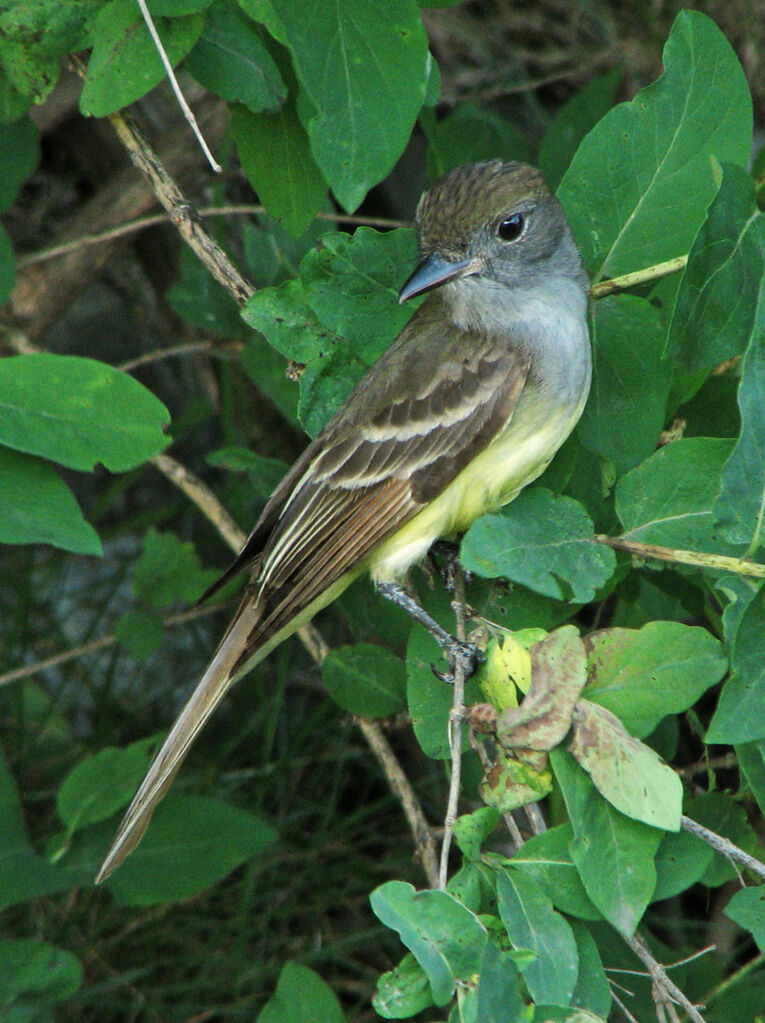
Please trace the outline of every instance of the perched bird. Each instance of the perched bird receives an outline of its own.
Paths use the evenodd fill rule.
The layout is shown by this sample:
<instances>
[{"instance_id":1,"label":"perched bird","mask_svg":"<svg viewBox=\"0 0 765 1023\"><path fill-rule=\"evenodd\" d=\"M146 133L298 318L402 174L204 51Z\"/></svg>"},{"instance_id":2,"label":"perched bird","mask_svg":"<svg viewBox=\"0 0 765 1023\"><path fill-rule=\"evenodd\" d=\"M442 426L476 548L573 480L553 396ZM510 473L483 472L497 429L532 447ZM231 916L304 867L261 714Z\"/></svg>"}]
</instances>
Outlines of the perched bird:
<instances>
[{"instance_id":1,"label":"perched bird","mask_svg":"<svg viewBox=\"0 0 765 1023\"><path fill-rule=\"evenodd\" d=\"M242 602L213 659L161 747L126 814L96 880L104 880L136 845L196 736L229 687L366 570L384 595L408 603L398 582L438 538L458 535L483 513L501 507L542 472L579 419L590 387L591 358L587 324L587 277L562 208L536 169L522 163L493 160L453 169L423 194L416 211L422 260L402 288L399 301L429 293L391 347L374 364L343 405L288 472L268 502L238 558L210 592L244 570L250 577Z\"/></svg>"}]
</instances>

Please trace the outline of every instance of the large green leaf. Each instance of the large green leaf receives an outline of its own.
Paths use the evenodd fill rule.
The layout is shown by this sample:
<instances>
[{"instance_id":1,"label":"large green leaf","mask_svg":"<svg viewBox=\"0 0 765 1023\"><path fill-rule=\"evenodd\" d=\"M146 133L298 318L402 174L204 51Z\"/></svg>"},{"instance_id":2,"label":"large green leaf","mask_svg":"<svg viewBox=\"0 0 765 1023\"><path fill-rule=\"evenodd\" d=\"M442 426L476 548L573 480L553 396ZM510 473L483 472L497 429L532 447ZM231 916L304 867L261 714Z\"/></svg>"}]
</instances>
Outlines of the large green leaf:
<instances>
[{"instance_id":1,"label":"large green leaf","mask_svg":"<svg viewBox=\"0 0 765 1023\"><path fill-rule=\"evenodd\" d=\"M765 272L765 216L758 211L754 183L744 169L732 165L724 165L720 186L689 252L688 261L678 292L667 341L670 354L681 359L690 370L710 369L727 359L744 353L756 329Z\"/></svg>"},{"instance_id":2,"label":"large green leaf","mask_svg":"<svg viewBox=\"0 0 765 1023\"><path fill-rule=\"evenodd\" d=\"M100 9L93 28L93 47L88 65L87 75L80 98L80 108L83 114L101 117L114 112L138 99L162 81L166 73L155 44L134 0L111 0ZM173 18L155 17L155 25L171 64L175 66L194 46L203 28L204 14L192 14Z\"/></svg>"},{"instance_id":3,"label":"large green leaf","mask_svg":"<svg viewBox=\"0 0 765 1023\"><path fill-rule=\"evenodd\" d=\"M0 487L3 497L0 507L0 542L17 544L46 543L80 554L100 555L103 551L97 533L85 520L74 496L51 465L42 459L0 446Z\"/></svg>"},{"instance_id":4,"label":"large green leaf","mask_svg":"<svg viewBox=\"0 0 765 1023\"><path fill-rule=\"evenodd\" d=\"M749 604L744 612L734 638L731 656L731 676L725 684L706 736L707 743L743 743L765 739L765 600L761 592Z\"/></svg>"},{"instance_id":5,"label":"large green leaf","mask_svg":"<svg viewBox=\"0 0 765 1023\"><path fill-rule=\"evenodd\" d=\"M257 1017L257 1023L303 1023L310 1018L318 1023L344 1023L345 1017L335 994L316 972L299 963L286 963L281 971L275 992L268 1001Z\"/></svg>"},{"instance_id":6,"label":"large green leaf","mask_svg":"<svg viewBox=\"0 0 765 1023\"><path fill-rule=\"evenodd\" d=\"M591 600L597 590L607 582L615 568L615 556L611 550L595 543L592 523L583 507L572 498L554 495L543 487L536 487L523 493L499 514L481 516L471 527L462 542L461 559L468 570L487 578L505 577L549 597L584 602Z\"/></svg>"},{"instance_id":7,"label":"large green leaf","mask_svg":"<svg viewBox=\"0 0 765 1023\"><path fill-rule=\"evenodd\" d=\"M184 899L215 883L245 861L261 853L277 837L274 829L262 819L222 801L200 796L171 796L159 806L139 847L105 883L123 905L142 906Z\"/></svg>"},{"instance_id":8,"label":"large green leaf","mask_svg":"<svg viewBox=\"0 0 765 1023\"><path fill-rule=\"evenodd\" d=\"M632 734L640 738L649 735L665 715L687 711L710 686L720 681L727 669L727 659L720 642L705 629L667 621L652 621L639 630L612 628L593 633L584 641L588 651L588 683L582 695L616 714Z\"/></svg>"},{"instance_id":9,"label":"large green leaf","mask_svg":"<svg viewBox=\"0 0 765 1023\"><path fill-rule=\"evenodd\" d=\"M427 39L415 0L388 0L382 5L375 0L355 0L350 5L313 0L297 4L292 0L240 0L241 6L257 20L265 20L269 29L290 51L297 76L308 100L298 105L310 138L314 158L342 206L350 212L360 204L369 189L387 175L404 149L426 94L429 61Z\"/></svg>"},{"instance_id":10,"label":"large green leaf","mask_svg":"<svg viewBox=\"0 0 765 1023\"><path fill-rule=\"evenodd\" d=\"M663 832L623 815L600 796L588 776L562 748L551 752L551 762L564 796L574 831L570 852L591 901L609 922L624 935L632 935L656 888L654 860Z\"/></svg>"},{"instance_id":11,"label":"large green leaf","mask_svg":"<svg viewBox=\"0 0 765 1023\"><path fill-rule=\"evenodd\" d=\"M709 17L694 11L682 11L677 17L663 52L664 74L629 102L615 106L583 140L562 182L558 194L565 207L588 269L594 279L638 269L687 253L716 189L711 157L744 166L750 154L752 127L751 100L744 73L730 44Z\"/></svg>"},{"instance_id":12,"label":"large green leaf","mask_svg":"<svg viewBox=\"0 0 765 1023\"><path fill-rule=\"evenodd\" d=\"M467 980L477 973L488 938L487 931L477 916L446 892L433 890L417 892L412 885L399 881L390 881L377 888L370 896L371 908L382 922L398 932L402 941L414 955L429 979L435 1004L445 1005L453 994L457 980Z\"/></svg>"},{"instance_id":13,"label":"large green leaf","mask_svg":"<svg viewBox=\"0 0 765 1023\"><path fill-rule=\"evenodd\" d=\"M348 712L367 717L386 717L402 711L406 705L406 676L404 663L389 649L370 643L358 643L332 650L322 662L322 677L332 698Z\"/></svg>"},{"instance_id":14,"label":"large green leaf","mask_svg":"<svg viewBox=\"0 0 765 1023\"><path fill-rule=\"evenodd\" d=\"M397 304L398 291L415 259L414 231L402 230L382 234L362 227L352 237L341 233L323 235L321 250L311 249L300 263L300 278L259 291L249 300L243 314L247 323L264 334L271 345L288 358L307 365L300 378L300 417L309 434L315 434L339 407L366 370L390 344L412 314L413 306Z\"/></svg>"},{"instance_id":15,"label":"large green leaf","mask_svg":"<svg viewBox=\"0 0 765 1023\"><path fill-rule=\"evenodd\" d=\"M713 509L721 486L721 473L733 447L732 440L700 437L679 440L666 445L620 480L616 489L616 510L623 527L623 535L631 540L677 548L728 554L737 553L719 534Z\"/></svg>"},{"instance_id":16,"label":"large green leaf","mask_svg":"<svg viewBox=\"0 0 765 1023\"><path fill-rule=\"evenodd\" d=\"M68 998L76 992L82 981L83 971L80 962L72 953L46 942L29 939L0 941L0 1009L5 1023L33 1023L51 1018L50 1007Z\"/></svg>"},{"instance_id":17,"label":"large green leaf","mask_svg":"<svg viewBox=\"0 0 765 1023\"><path fill-rule=\"evenodd\" d=\"M0 444L56 461L70 468L87 471L100 462L111 471L120 472L135 467L164 448L169 441L162 431L170 417L160 401L130 376L106 364L91 359L42 353L16 356L0 360Z\"/></svg>"},{"instance_id":18,"label":"large green leaf","mask_svg":"<svg viewBox=\"0 0 765 1023\"><path fill-rule=\"evenodd\" d=\"M311 154L308 137L297 115L293 96L276 113L256 112L235 105L231 111L231 127L244 172L270 215L294 235L299 235L306 229L324 201L327 189L326 183Z\"/></svg>"},{"instance_id":19,"label":"large green leaf","mask_svg":"<svg viewBox=\"0 0 765 1023\"><path fill-rule=\"evenodd\" d=\"M274 112L286 101L287 88L273 59L252 26L236 7L226 0L216 0L209 9L199 40L185 61L185 67L204 87L230 102L242 103L253 111L266 110Z\"/></svg>"},{"instance_id":20,"label":"large green leaf","mask_svg":"<svg viewBox=\"0 0 765 1023\"><path fill-rule=\"evenodd\" d=\"M591 451L611 460L619 477L653 452L663 427L671 374L670 364L662 358L664 331L659 315L647 300L629 295L621 295L597 301L592 316L593 377L590 395L577 430L580 441Z\"/></svg>"},{"instance_id":21,"label":"large green leaf","mask_svg":"<svg viewBox=\"0 0 765 1023\"><path fill-rule=\"evenodd\" d=\"M554 910L548 897L532 878L509 866L498 875L497 892L499 913L514 949L531 949L537 956L522 974L532 996L537 1003L568 1005L575 987L578 973L578 955L576 941L566 919Z\"/></svg>"}]
</instances>

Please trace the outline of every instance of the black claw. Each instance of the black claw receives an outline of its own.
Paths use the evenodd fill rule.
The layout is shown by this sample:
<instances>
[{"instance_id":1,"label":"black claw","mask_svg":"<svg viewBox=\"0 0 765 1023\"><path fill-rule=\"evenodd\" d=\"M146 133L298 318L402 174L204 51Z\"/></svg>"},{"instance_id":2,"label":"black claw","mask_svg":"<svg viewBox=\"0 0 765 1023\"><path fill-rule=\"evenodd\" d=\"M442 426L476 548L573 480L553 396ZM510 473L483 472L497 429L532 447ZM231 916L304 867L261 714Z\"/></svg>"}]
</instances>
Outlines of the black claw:
<instances>
[{"instance_id":1,"label":"black claw","mask_svg":"<svg viewBox=\"0 0 765 1023\"><path fill-rule=\"evenodd\" d=\"M440 670L431 662L430 666L433 674L438 680L447 685L453 686L455 681L454 674L450 672L445 672Z\"/></svg>"}]
</instances>

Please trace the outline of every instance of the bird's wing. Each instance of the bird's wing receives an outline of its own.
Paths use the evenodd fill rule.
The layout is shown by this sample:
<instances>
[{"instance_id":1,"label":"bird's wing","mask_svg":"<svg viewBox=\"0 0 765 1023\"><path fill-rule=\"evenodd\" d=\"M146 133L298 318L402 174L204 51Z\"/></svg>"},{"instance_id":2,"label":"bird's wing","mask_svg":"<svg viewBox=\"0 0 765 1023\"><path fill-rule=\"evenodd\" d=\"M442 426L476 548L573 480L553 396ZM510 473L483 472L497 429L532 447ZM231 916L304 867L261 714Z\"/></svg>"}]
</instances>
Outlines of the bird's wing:
<instances>
[{"instance_id":1,"label":"bird's wing","mask_svg":"<svg viewBox=\"0 0 765 1023\"><path fill-rule=\"evenodd\" d=\"M321 435L301 478L297 480L263 549L256 578L262 615L237 665L238 671L266 640L438 496L460 471L503 430L512 415L530 371L530 360L522 350L505 339L460 329L436 316L411 320L415 342L404 336L389 360L384 355Z\"/></svg>"},{"instance_id":2,"label":"bird's wing","mask_svg":"<svg viewBox=\"0 0 765 1023\"><path fill-rule=\"evenodd\" d=\"M245 672L265 644L362 559L433 500L464 467L499 434L512 415L531 368L528 357L506 341L445 326L443 317L422 315L423 306L393 346L376 364L277 489L236 564L259 566L237 612L212 661L165 740L126 813L97 879L104 880L140 841L152 815L202 727L233 682Z\"/></svg>"}]
</instances>

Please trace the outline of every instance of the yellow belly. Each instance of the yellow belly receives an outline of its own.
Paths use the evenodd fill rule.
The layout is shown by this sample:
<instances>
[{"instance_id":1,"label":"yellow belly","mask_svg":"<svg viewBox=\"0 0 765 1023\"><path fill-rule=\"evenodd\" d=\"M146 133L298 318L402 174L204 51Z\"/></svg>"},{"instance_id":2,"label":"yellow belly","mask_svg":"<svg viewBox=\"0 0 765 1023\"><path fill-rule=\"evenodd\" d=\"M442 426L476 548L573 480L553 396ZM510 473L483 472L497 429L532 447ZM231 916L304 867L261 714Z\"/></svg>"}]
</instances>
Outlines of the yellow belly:
<instances>
[{"instance_id":1,"label":"yellow belly","mask_svg":"<svg viewBox=\"0 0 765 1023\"><path fill-rule=\"evenodd\" d=\"M412 565L422 558L436 539L453 536L464 531L481 515L495 510L512 500L520 490L542 473L577 421L581 409L542 415L538 406L530 416L531 409L519 409L511 423L482 453L475 457L433 502L374 551L369 560L369 570L375 582L401 578Z\"/></svg>"}]
</instances>

